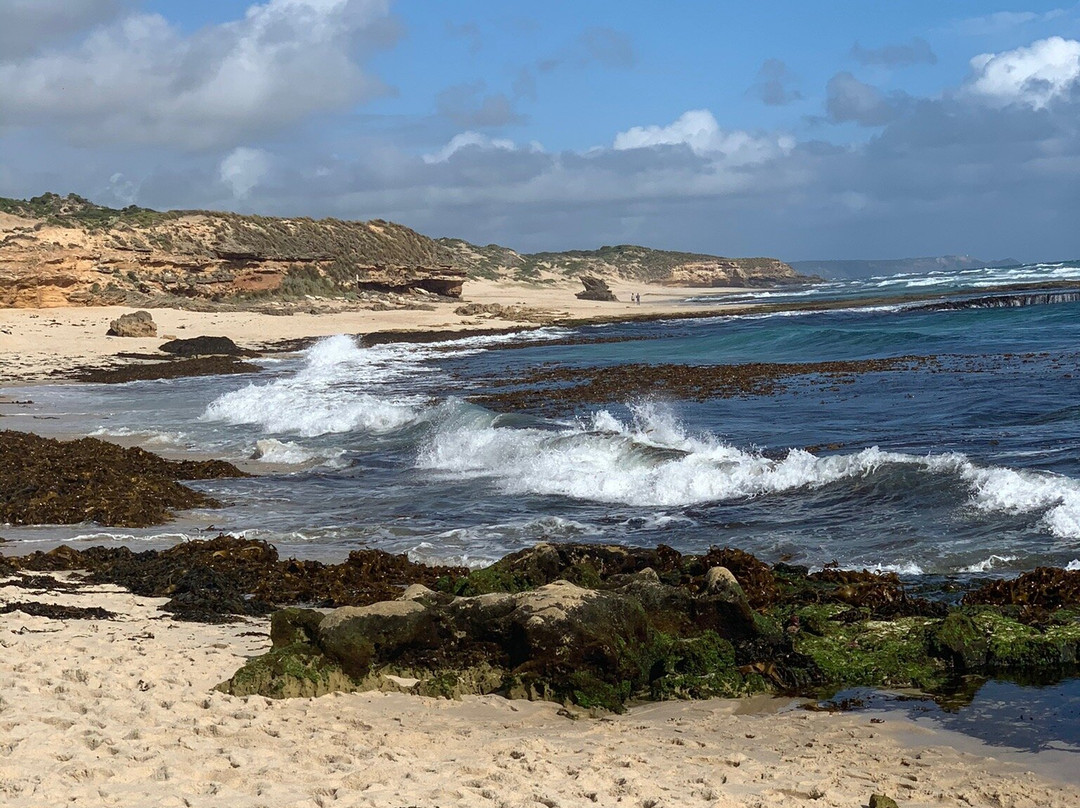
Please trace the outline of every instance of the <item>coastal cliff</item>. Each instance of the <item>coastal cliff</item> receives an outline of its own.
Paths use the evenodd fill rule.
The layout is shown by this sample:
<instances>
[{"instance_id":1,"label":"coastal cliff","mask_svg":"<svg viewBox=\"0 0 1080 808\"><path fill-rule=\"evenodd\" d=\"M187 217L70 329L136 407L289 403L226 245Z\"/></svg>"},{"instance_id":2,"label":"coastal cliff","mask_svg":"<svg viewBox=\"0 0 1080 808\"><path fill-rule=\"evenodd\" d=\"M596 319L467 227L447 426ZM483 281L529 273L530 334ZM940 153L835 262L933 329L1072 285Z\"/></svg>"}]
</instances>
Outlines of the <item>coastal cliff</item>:
<instances>
[{"instance_id":1,"label":"coastal cliff","mask_svg":"<svg viewBox=\"0 0 1080 808\"><path fill-rule=\"evenodd\" d=\"M435 242L405 227L385 221L351 222L297 218L273 218L204 211L160 212L134 206L118 210L99 206L77 196L44 195L27 201L0 199L0 306L21 307L116 304L161 305L238 300L296 299L311 296L335 297L364 290L401 291L420 289L443 296L460 297L464 271L439 264Z\"/></svg>"},{"instance_id":2,"label":"coastal cliff","mask_svg":"<svg viewBox=\"0 0 1080 808\"><path fill-rule=\"evenodd\" d=\"M253 216L211 211L158 211L131 206L119 210L101 206L78 196L47 193L29 200L0 199L0 307L42 307L116 304L194 308L357 296L366 293L423 293L452 298L461 296L463 283L471 277L548 283L588 275L682 286L779 285L806 280L776 259L734 259L625 246L559 253L522 254L496 245L479 247L457 239L432 239L399 224L381 220L361 221Z\"/></svg>"},{"instance_id":3,"label":"coastal cliff","mask_svg":"<svg viewBox=\"0 0 1080 808\"><path fill-rule=\"evenodd\" d=\"M595 250L579 250L525 254L497 245L475 246L461 239L439 239L441 254L448 263L469 267L469 276L534 281L570 276L591 276L690 287L759 286L778 286L810 282L813 278L799 274L789 265L775 258L731 258L702 254L660 250L634 245L605 246Z\"/></svg>"}]
</instances>

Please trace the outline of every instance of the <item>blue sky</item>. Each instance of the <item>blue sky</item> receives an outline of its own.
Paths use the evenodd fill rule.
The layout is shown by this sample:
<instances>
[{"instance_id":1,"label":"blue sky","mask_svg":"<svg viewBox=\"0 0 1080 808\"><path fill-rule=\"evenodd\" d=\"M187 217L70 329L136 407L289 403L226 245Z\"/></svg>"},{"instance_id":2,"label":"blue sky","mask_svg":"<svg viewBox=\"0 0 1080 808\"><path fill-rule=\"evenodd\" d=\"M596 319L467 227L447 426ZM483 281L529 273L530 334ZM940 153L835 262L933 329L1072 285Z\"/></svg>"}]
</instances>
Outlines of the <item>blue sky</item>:
<instances>
[{"instance_id":1,"label":"blue sky","mask_svg":"<svg viewBox=\"0 0 1080 808\"><path fill-rule=\"evenodd\" d=\"M626 243L736 255L774 255L788 260L962 253L1040 261L1080 255L1080 3L921 2L570 2L331 0L186 0L0 0L0 195L26 197L48 190L77 192L108 205L227 209L265 214L394 219L433 236L449 235L531 251Z\"/></svg>"}]
</instances>

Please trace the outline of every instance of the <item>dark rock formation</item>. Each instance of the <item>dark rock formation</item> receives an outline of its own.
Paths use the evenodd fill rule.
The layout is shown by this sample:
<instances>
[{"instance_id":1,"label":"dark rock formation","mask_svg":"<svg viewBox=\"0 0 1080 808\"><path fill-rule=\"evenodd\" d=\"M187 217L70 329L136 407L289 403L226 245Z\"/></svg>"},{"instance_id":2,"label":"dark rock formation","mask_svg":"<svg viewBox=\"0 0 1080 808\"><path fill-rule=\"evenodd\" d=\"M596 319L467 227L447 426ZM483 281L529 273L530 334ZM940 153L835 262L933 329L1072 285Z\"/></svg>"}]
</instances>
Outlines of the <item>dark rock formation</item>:
<instances>
[{"instance_id":1,"label":"dark rock formation","mask_svg":"<svg viewBox=\"0 0 1080 808\"><path fill-rule=\"evenodd\" d=\"M358 290L364 290L390 292L407 292L418 288L441 296L457 298L461 297L463 285L468 275L464 270L445 265L435 267L425 266L413 266L409 267L397 266L376 265L365 267L357 267L356 284Z\"/></svg>"},{"instance_id":2,"label":"dark rock formation","mask_svg":"<svg viewBox=\"0 0 1080 808\"><path fill-rule=\"evenodd\" d=\"M584 290L576 294L576 297L580 299L608 302L617 302L617 298L611 290L605 280L587 275L580 278L584 286Z\"/></svg>"},{"instance_id":3,"label":"dark rock formation","mask_svg":"<svg viewBox=\"0 0 1080 808\"><path fill-rule=\"evenodd\" d=\"M157 327L148 311L141 310L135 312L122 315L118 318L111 321L107 332L108 336L129 337L157 337Z\"/></svg>"},{"instance_id":4,"label":"dark rock formation","mask_svg":"<svg viewBox=\"0 0 1080 808\"><path fill-rule=\"evenodd\" d=\"M784 392L793 379L805 378L808 384L826 385L851 384L859 374L912 370L919 367L939 367L940 359L934 356L905 356L889 358L795 363L751 363L732 365L645 364L639 363L584 368L556 365L542 366L510 378L492 380L492 387L510 387L514 389L472 397L488 407L504 410L524 409L549 413L563 413L579 405L631 399L654 395L699 401L750 395L774 395Z\"/></svg>"},{"instance_id":5,"label":"dark rock formation","mask_svg":"<svg viewBox=\"0 0 1080 808\"><path fill-rule=\"evenodd\" d=\"M180 619L221 620L268 613L280 605L348 606L329 614L303 607L274 612L271 625L272 651L249 662L223 687L233 693L312 697L332 690L387 689L447 697L476 692L551 699L614 710L635 699L689 698L763 691L811 693L846 687L912 687L949 694L950 683L999 673L1046 677L1074 674L1080 657L1080 609L1075 602L1072 572L1045 570L974 592L968 600L1004 600L1005 606L970 602L958 607L909 596L897 576L768 564L731 548L714 548L704 555L683 555L668 547L638 548L576 544L540 545L509 556L486 569L432 568L376 550L355 550L343 564L280 560L273 547L261 542L224 537L184 543L165 551L135 553L125 548L60 549L0 560L0 573L84 568L90 580L122 584L138 594L171 598L165 608Z\"/></svg>"},{"instance_id":6,"label":"dark rock formation","mask_svg":"<svg viewBox=\"0 0 1080 808\"><path fill-rule=\"evenodd\" d=\"M525 592L448 598L421 587L410 587L401 599L359 608L344 607L325 616L312 611L291 610L275 615L271 656L255 660L223 686L228 692L278 694L297 687L284 662L292 656L294 669L317 670L318 689L363 689L382 685L384 679L417 692L448 695L464 692L497 693L572 702L580 706L619 710L630 697L652 690L674 693L690 690L700 695L731 695L760 688L752 673L749 681L735 669L735 650L726 636L744 636L747 626L728 622L727 599L708 594L669 598L674 588L644 578L615 590L586 589L562 580ZM687 612L701 617L686 636L672 636L661 629L687 621ZM673 604L677 614L662 611Z\"/></svg>"},{"instance_id":7,"label":"dark rock formation","mask_svg":"<svg viewBox=\"0 0 1080 808\"><path fill-rule=\"evenodd\" d=\"M210 497L179 484L178 480L204 479L247 476L229 463L221 461L168 461L138 448L125 448L92 438L69 441L58 441L23 432L3 431L0 435L0 521L15 524L68 524L93 521L103 525L138 527L163 523L172 517L171 510L199 507L216 507L219 503Z\"/></svg>"},{"instance_id":8,"label":"dark rock formation","mask_svg":"<svg viewBox=\"0 0 1080 808\"><path fill-rule=\"evenodd\" d=\"M220 356L249 356L253 353L240 348L234 341L227 337L221 336L199 336L194 338L170 340L159 346L159 350L172 354L186 357L215 355Z\"/></svg>"},{"instance_id":9,"label":"dark rock formation","mask_svg":"<svg viewBox=\"0 0 1080 808\"><path fill-rule=\"evenodd\" d=\"M198 356L193 358L163 361L155 361L142 364L128 364L115 367L86 367L70 373L66 377L78 381L101 384L114 384L161 379L183 378L200 376L251 373L263 371L260 366L231 357L215 356Z\"/></svg>"},{"instance_id":10,"label":"dark rock formation","mask_svg":"<svg viewBox=\"0 0 1080 808\"><path fill-rule=\"evenodd\" d=\"M1019 292L972 297L966 297L920 305L914 308L919 310L940 311L955 311L971 309L1004 308L1014 308L1037 305L1072 303L1080 301L1080 290L1072 290L1028 292Z\"/></svg>"}]
</instances>

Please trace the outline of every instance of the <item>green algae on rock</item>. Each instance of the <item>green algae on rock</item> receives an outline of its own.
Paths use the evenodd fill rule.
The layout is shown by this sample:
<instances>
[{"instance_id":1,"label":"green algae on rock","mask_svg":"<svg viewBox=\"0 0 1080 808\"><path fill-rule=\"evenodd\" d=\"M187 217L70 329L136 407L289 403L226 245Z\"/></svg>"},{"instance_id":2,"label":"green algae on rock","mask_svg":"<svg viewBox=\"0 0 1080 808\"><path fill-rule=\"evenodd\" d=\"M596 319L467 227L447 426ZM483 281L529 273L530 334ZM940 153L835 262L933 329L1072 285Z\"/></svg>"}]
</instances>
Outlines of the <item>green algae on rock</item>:
<instances>
[{"instance_id":1,"label":"green algae on rock","mask_svg":"<svg viewBox=\"0 0 1080 808\"><path fill-rule=\"evenodd\" d=\"M398 601L330 614L290 610L274 615L275 655L295 656L290 673L277 658L249 663L255 667L222 686L231 692L270 695L310 687L291 678L312 668L312 658L321 655L320 667L342 672L347 680L323 678L319 688L388 689L430 694L497 693L513 697L554 699L586 708L620 710L631 701L742 695L758 692L811 693L852 686L917 688L940 692L966 674L1025 673L1060 674L1076 664L1080 637L1080 612L1060 608L1040 627L1019 621L1016 607L951 606L908 596L896 575L828 570L816 573L783 565L771 567L738 550L715 548L703 556L684 556L665 546L653 549L542 543L467 575L440 577L437 592L414 586ZM709 563L726 559L735 570ZM267 666L283 672L265 679Z\"/></svg>"},{"instance_id":2,"label":"green algae on rock","mask_svg":"<svg viewBox=\"0 0 1080 808\"><path fill-rule=\"evenodd\" d=\"M747 676L737 667L735 648L729 637L745 636L746 627L728 620L724 597L706 591L692 601L707 628L687 625L688 637L672 636L656 629L656 623L686 623L684 618L660 615L644 604L643 591L673 589L661 583L637 581L614 590L588 589L561 579L523 592L450 597L412 586L404 598L360 608L342 608L325 615L291 609L274 615L271 653L252 660L220 687L230 693L274 696L317 689L402 689L431 694L491 693L568 702L582 707L619 711L633 698L729 696L765 690L765 679L752 670ZM665 600L661 591L652 604Z\"/></svg>"},{"instance_id":3,"label":"green algae on rock","mask_svg":"<svg viewBox=\"0 0 1080 808\"><path fill-rule=\"evenodd\" d=\"M758 692L816 694L851 686L916 688L942 694L973 677L999 675L1045 678L1074 674L1080 658L1080 607L1068 603L1072 574L1059 571L1006 583L1047 605L1034 612L1029 605L968 603L958 606L911 597L895 575L829 570L812 573L801 567L767 564L742 551L715 547L702 556L682 555L669 547L641 548L578 544L539 544L478 571L430 567L377 550L357 550L340 564L278 559L277 550L263 542L220 536L213 540L185 542L167 550L135 553L125 548L60 549L6 560L9 570L86 569L90 580L122 584L138 594L171 598L165 608L179 618L211 621L271 613L272 652L252 660L221 688L238 695L313 696L337 690L390 690L447 697L494 692L516 698L551 699L588 708L619 710L635 700L736 696ZM290 604L348 607L329 614L313 608L273 608Z\"/></svg>"}]
</instances>

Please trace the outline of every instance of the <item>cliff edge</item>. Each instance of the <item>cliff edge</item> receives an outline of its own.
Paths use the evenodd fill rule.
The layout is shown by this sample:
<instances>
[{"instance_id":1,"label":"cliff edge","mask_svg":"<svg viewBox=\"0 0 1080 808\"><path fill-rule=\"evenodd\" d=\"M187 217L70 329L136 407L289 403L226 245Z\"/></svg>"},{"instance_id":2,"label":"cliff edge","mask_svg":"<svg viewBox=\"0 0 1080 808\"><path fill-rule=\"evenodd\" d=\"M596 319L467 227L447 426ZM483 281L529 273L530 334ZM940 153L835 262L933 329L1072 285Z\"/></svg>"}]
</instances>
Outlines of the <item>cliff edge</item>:
<instances>
[{"instance_id":1,"label":"cliff edge","mask_svg":"<svg viewBox=\"0 0 1080 808\"><path fill-rule=\"evenodd\" d=\"M133 206L113 210L77 196L48 193L28 200L0 199L0 307L39 307L117 304L190 308L288 303L316 298L354 298L391 292L458 298L468 277L554 283L584 275L684 286L771 286L808 281L785 263L772 259L734 259L629 246L607 247L592 251L524 254L496 245L480 247L458 239L435 240L394 222L268 217L209 211L159 211Z\"/></svg>"}]
</instances>

